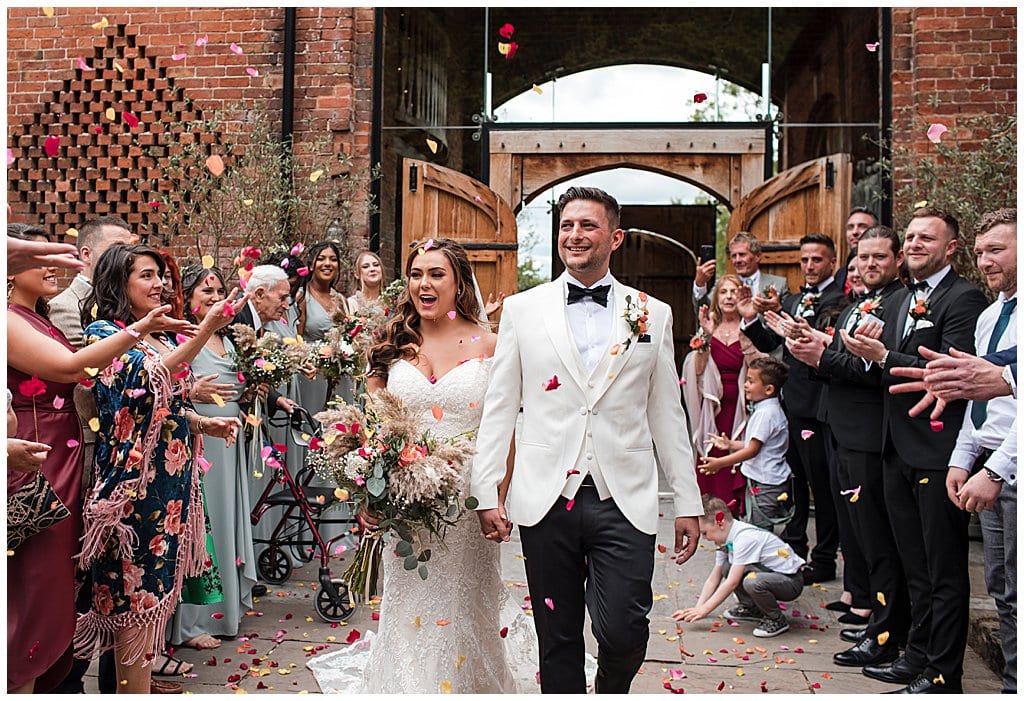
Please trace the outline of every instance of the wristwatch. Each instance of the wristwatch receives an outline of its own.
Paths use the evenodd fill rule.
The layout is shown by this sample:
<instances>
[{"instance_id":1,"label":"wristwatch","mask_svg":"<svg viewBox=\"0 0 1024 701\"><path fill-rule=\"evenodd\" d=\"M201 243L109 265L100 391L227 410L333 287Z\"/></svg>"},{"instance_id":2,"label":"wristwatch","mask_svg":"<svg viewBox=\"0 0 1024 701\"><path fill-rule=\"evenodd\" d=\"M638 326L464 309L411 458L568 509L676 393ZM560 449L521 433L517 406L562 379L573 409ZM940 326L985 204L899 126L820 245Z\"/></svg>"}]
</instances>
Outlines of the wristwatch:
<instances>
[{"instance_id":1,"label":"wristwatch","mask_svg":"<svg viewBox=\"0 0 1024 701\"><path fill-rule=\"evenodd\" d=\"M882 358L878 363L879 367L883 369L884 369L890 352L891 351L887 350L886 351Z\"/></svg>"},{"instance_id":2,"label":"wristwatch","mask_svg":"<svg viewBox=\"0 0 1024 701\"><path fill-rule=\"evenodd\" d=\"M1004 481L1003 477L1002 477L997 473L989 468L985 467L984 471L989 480L996 483L1000 483Z\"/></svg>"}]
</instances>

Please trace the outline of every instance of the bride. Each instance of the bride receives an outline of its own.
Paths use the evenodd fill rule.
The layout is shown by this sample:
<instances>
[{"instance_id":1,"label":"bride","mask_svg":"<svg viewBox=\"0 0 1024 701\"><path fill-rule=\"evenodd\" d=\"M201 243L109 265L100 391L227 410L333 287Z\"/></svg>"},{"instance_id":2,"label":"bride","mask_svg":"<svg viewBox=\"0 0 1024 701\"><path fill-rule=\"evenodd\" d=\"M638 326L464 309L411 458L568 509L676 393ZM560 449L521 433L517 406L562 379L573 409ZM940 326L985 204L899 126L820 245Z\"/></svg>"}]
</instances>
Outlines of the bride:
<instances>
[{"instance_id":1,"label":"bride","mask_svg":"<svg viewBox=\"0 0 1024 701\"><path fill-rule=\"evenodd\" d=\"M383 561L383 587L378 634L368 638L369 644L355 644L318 660L316 672L338 691L373 693L511 693L536 691L536 639L532 625L511 601L501 578L499 544L481 538L476 519L464 516L445 533L444 543L434 546L427 580L403 569L403 559L385 550ZM422 417L439 439L478 430L497 336L480 325L481 310L466 252L456 241L440 238L415 245L405 264L409 290L400 300L395 317L389 322L384 339L370 351L369 392L386 388ZM373 514L361 513L361 520L370 528L378 523ZM468 495L471 465L465 465L464 495ZM435 406L444 410L440 421L433 418Z\"/></svg>"}]
</instances>

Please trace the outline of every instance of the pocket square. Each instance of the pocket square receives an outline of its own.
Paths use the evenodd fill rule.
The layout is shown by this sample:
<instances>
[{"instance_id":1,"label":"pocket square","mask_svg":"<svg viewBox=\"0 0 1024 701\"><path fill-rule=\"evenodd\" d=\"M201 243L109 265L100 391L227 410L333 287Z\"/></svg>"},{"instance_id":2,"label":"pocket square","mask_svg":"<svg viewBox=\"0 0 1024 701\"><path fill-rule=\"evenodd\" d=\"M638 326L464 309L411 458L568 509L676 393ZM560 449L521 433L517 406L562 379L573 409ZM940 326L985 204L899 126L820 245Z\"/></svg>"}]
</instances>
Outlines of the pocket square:
<instances>
[{"instance_id":1,"label":"pocket square","mask_svg":"<svg viewBox=\"0 0 1024 701\"><path fill-rule=\"evenodd\" d=\"M651 336L648 334L643 334L638 337L638 343L651 343Z\"/></svg>"},{"instance_id":2,"label":"pocket square","mask_svg":"<svg viewBox=\"0 0 1024 701\"><path fill-rule=\"evenodd\" d=\"M913 330L916 331L920 331L928 328L932 328L935 324L929 320L925 319L917 322Z\"/></svg>"}]
</instances>

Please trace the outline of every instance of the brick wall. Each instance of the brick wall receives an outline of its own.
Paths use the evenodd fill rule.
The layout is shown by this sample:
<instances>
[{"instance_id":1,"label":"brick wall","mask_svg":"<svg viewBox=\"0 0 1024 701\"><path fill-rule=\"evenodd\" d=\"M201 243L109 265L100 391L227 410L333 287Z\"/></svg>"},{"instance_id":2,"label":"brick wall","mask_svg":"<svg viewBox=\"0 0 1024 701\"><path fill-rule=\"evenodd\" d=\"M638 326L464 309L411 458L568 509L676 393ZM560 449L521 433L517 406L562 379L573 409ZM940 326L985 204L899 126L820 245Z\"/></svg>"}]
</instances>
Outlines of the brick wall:
<instances>
[{"instance_id":1,"label":"brick wall","mask_svg":"<svg viewBox=\"0 0 1024 701\"><path fill-rule=\"evenodd\" d=\"M118 213L144 234L158 226L158 215L149 203L154 193L141 190L137 182L158 174L141 152L170 121L211 115L217 110L243 102L262 107L279 126L283 72L284 12L283 8L56 8L51 18L38 7L8 9L8 143L13 161L8 166L8 195L13 221L39 222L58 235L94 216ZM354 170L368 174L372 101L373 10L368 8L298 7L294 115L296 148L328 132L334 152L352 156ZM357 211L354 230L348 233L353 248L363 247L368 235L368 215ZM47 137L59 137L55 156L46 154ZM134 128L121 113L125 111L140 121ZM195 40L208 35L208 43L198 48ZM229 49L232 42L243 49L240 55Z\"/></svg>"},{"instance_id":2,"label":"brick wall","mask_svg":"<svg viewBox=\"0 0 1024 701\"><path fill-rule=\"evenodd\" d=\"M1015 115L1017 98L1016 7L944 7L919 8L892 8L892 56L893 144L908 146L918 153L928 153L931 145L926 136L927 124L941 123L951 130L964 125L966 119L982 115ZM961 142L968 143L984 136L960 129ZM902 180L898 169L894 176L898 183Z\"/></svg>"}]
</instances>

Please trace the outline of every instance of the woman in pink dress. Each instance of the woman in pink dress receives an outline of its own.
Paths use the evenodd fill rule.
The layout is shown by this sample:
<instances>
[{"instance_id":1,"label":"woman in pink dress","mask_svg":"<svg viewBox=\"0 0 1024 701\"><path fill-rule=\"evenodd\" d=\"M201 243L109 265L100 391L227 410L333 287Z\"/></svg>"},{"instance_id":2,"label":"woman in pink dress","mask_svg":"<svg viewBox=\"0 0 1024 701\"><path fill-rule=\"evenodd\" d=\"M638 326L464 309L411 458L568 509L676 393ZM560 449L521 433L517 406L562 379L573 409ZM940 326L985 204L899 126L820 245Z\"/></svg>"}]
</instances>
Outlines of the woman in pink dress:
<instances>
[{"instance_id":1,"label":"woman in pink dress","mask_svg":"<svg viewBox=\"0 0 1024 701\"><path fill-rule=\"evenodd\" d=\"M82 433L71 392L78 380L88 380L85 368L103 369L136 342L131 333L123 331L98 344L77 352L60 331L47 320L45 299L58 294L57 267L34 268L8 278L8 311L7 328L8 386L13 393L13 408L19 422L16 437L49 445L41 470L72 516L26 539L7 560L8 572L7 617L8 693L48 692L65 677L72 660L71 643L76 624L74 556L79 552L82 532ZM182 332L192 325L164 317L170 306L163 306L139 321L133 331L165 330ZM16 224L8 226L8 236L26 240L49 240L42 228ZM8 495L33 479L35 474L7 470Z\"/></svg>"},{"instance_id":2,"label":"woman in pink dress","mask_svg":"<svg viewBox=\"0 0 1024 701\"><path fill-rule=\"evenodd\" d=\"M700 330L691 343L692 350L686 357L683 367L683 396L691 426L691 434L696 455L718 457L726 453L710 446L706 440L712 435L725 434L738 441L748 416L742 389L749 360L760 354L749 340L739 331L741 318L737 308L737 293L743 284L736 275L724 275L711 294L711 310L705 304L699 311ZM728 504L736 518L741 514L744 501L745 479L737 468L718 471L713 475L696 474L701 494L719 497Z\"/></svg>"}]
</instances>

